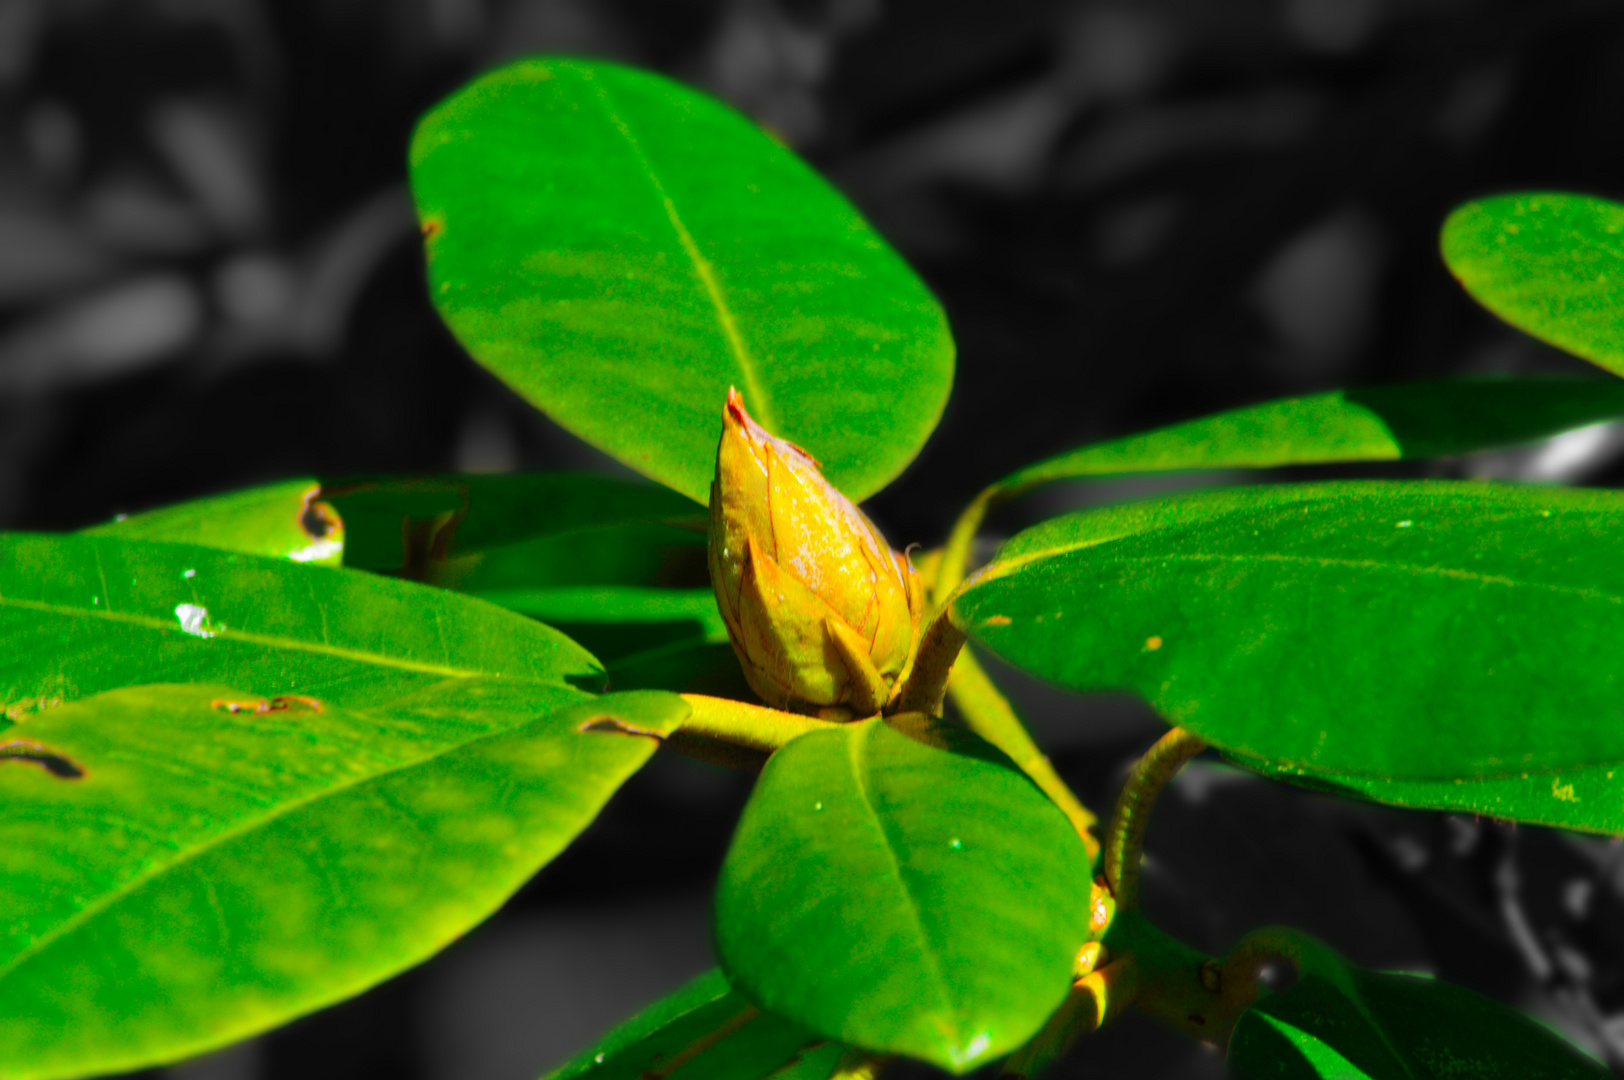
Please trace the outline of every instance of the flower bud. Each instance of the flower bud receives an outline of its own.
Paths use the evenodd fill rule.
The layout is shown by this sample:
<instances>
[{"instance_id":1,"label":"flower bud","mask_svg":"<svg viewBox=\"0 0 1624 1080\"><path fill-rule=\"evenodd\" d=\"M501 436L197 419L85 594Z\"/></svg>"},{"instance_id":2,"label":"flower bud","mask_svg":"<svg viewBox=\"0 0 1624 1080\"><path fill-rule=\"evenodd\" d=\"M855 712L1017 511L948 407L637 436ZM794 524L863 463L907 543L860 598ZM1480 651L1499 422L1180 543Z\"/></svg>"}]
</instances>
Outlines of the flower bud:
<instances>
[{"instance_id":1,"label":"flower bud","mask_svg":"<svg viewBox=\"0 0 1624 1080\"><path fill-rule=\"evenodd\" d=\"M774 437L749 417L737 390L729 390L710 501L709 562L712 583L731 640L750 686L771 706L804 712L846 707L856 716L874 715L888 701L915 656L923 607L922 584L906 556L893 550L866 516L822 477L819 464L799 447Z\"/></svg>"}]
</instances>

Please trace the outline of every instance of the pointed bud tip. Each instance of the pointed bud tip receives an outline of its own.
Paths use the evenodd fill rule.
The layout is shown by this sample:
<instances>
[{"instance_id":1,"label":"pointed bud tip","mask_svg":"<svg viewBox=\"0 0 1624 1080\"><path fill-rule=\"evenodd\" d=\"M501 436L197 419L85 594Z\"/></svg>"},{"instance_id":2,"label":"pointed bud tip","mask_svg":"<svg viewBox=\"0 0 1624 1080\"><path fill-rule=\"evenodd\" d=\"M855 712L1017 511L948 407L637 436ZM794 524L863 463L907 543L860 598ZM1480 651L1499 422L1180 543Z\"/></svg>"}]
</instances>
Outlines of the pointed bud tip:
<instances>
[{"instance_id":1,"label":"pointed bud tip","mask_svg":"<svg viewBox=\"0 0 1624 1080\"><path fill-rule=\"evenodd\" d=\"M753 443L759 445L771 442L795 452L803 457L821 472L823 467L819 460L801 446L773 434L752 418L746 409L742 396L735 387L730 386L723 412L724 432L731 428L739 429Z\"/></svg>"}]
</instances>

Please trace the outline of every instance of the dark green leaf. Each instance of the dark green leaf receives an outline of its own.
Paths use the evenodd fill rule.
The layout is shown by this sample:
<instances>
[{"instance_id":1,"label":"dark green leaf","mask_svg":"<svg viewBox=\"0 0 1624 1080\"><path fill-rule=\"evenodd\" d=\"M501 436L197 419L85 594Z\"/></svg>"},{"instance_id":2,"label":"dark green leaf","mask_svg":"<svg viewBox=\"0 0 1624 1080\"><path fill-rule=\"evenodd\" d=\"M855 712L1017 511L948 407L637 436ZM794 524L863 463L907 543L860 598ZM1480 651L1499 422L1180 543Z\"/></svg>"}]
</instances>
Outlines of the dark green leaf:
<instances>
[{"instance_id":1,"label":"dark green leaf","mask_svg":"<svg viewBox=\"0 0 1624 1080\"><path fill-rule=\"evenodd\" d=\"M1010 663L1074 690L1132 690L1168 718L1243 758L1405 780L1448 780L1607 764L1624 760L1624 687L1612 646L1624 633L1624 498L1615 493L1485 484L1372 482L1243 489L1156 500L1055 519L1017 536L962 591L951 607L955 622Z\"/></svg>"},{"instance_id":2,"label":"dark green leaf","mask_svg":"<svg viewBox=\"0 0 1624 1080\"><path fill-rule=\"evenodd\" d=\"M1263 403L1075 450L1025 468L1001 481L999 486L1019 492L1056 480L1088 476L1201 469L1261 468L1288 465L1426 458L1524 442L1624 414L1624 385L1610 381L1551 377L1465 378L1332 392Z\"/></svg>"},{"instance_id":3,"label":"dark green leaf","mask_svg":"<svg viewBox=\"0 0 1624 1080\"><path fill-rule=\"evenodd\" d=\"M130 1070L206 1051L358 992L443 948L487 916L588 824L619 785L638 769L689 711L682 699L666 694L610 695L495 734L436 732L431 725L291 699L258 702L247 689L193 685L129 687L35 714L8 733L12 754L0 753L0 846L7 854L0 866L0 1014L9 1018L0 1048L0 1072L10 1080L37 1080Z\"/></svg>"},{"instance_id":4,"label":"dark green leaf","mask_svg":"<svg viewBox=\"0 0 1624 1080\"><path fill-rule=\"evenodd\" d=\"M625 1022L549 1076L546 1080L650 1080L756 1080L803 1056L802 1051L820 1040L809 1030L758 1009L730 987L720 970L713 969ZM804 1055L820 1061L826 1052ZM827 1077L827 1066L817 1080Z\"/></svg>"},{"instance_id":5,"label":"dark green leaf","mask_svg":"<svg viewBox=\"0 0 1624 1080\"><path fill-rule=\"evenodd\" d=\"M1532 1080L1598 1080L1610 1073L1559 1037L1527 1017L1491 999L1457 986L1421 977L1370 972L1353 967L1322 946L1303 959L1302 977L1285 991L1266 997L1242 1016L1229 1043L1227 1060L1238 1076L1252 1080Z\"/></svg>"},{"instance_id":6,"label":"dark green leaf","mask_svg":"<svg viewBox=\"0 0 1624 1080\"><path fill-rule=\"evenodd\" d=\"M1450 780L1401 780L1337 772L1298 765L1283 765L1235 757L1235 763L1298 785L1403 807L1464 812L1502 820L1551 826L1616 836L1624 835L1624 761L1555 771L1533 771L1506 776L1460 777Z\"/></svg>"},{"instance_id":7,"label":"dark green leaf","mask_svg":"<svg viewBox=\"0 0 1624 1080\"><path fill-rule=\"evenodd\" d=\"M860 722L798 738L770 758L740 822L720 876L716 904L718 955L736 985L764 1008L805 1024L828 1038L882 1052L906 1054L960 1073L1013 1049L1032 1035L1067 994L1075 955L1088 936L1089 857L1063 814L1001 753L974 735L915 715Z\"/></svg>"},{"instance_id":8,"label":"dark green leaf","mask_svg":"<svg viewBox=\"0 0 1624 1080\"><path fill-rule=\"evenodd\" d=\"M332 566L339 565L344 555L344 525L330 505L318 500L320 485L315 479L297 479L184 503L128 516L82 531L86 535L102 535L121 539L175 542Z\"/></svg>"},{"instance_id":9,"label":"dark green leaf","mask_svg":"<svg viewBox=\"0 0 1624 1080\"><path fill-rule=\"evenodd\" d=\"M481 594L505 590L592 586L658 586L663 588L709 586L705 562L705 534L656 523L629 522L577 530L453 556L431 565L429 580L438 585Z\"/></svg>"},{"instance_id":10,"label":"dark green leaf","mask_svg":"<svg viewBox=\"0 0 1624 1080\"><path fill-rule=\"evenodd\" d=\"M747 119L710 98L651 74L596 61L523 60L484 76L438 105L420 123L411 147L412 184L425 233L432 298L469 353L564 426L638 471L706 504L725 394L736 385L756 420L820 458L832 483L857 501L880 489L913 458L940 416L952 378L952 345L941 309L921 283L837 192Z\"/></svg>"},{"instance_id":11,"label":"dark green leaf","mask_svg":"<svg viewBox=\"0 0 1624 1080\"><path fill-rule=\"evenodd\" d=\"M660 487L593 474L548 473L379 478L324 487L345 515L351 532L346 559L372 569L409 571L437 585L457 589L553 625L600 656L616 689L655 688L749 698L753 694L744 682L708 585L703 520L689 501ZM405 535L417 555L401 546Z\"/></svg>"},{"instance_id":12,"label":"dark green leaf","mask_svg":"<svg viewBox=\"0 0 1624 1080\"><path fill-rule=\"evenodd\" d=\"M477 593L480 598L555 626L603 659L612 672L616 660L676 644L728 643L727 632L711 589L664 589L627 585L494 590Z\"/></svg>"},{"instance_id":13,"label":"dark green leaf","mask_svg":"<svg viewBox=\"0 0 1624 1080\"><path fill-rule=\"evenodd\" d=\"M416 718L443 737L491 732L574 703L602 685L601 669L588 653L549 627L469 597L378 576L188 546L74 536L13 535L0 536L0 705L9 717L118 687L158 681L223 683L266 698L294 693L377 715Z\"/></svg>"},{"instance_id":14,"label":"dark green leaf","mask_svg":"<svg viewBox=\"0 0 1624 1080\"><path fill-rule=\"evenodd\" d=\"M546 539L636 525L648 526L696 516L692 503L657 486L593 473L544 472L493 474L441 474L422 476L383 476L330 481L322 484L322 494L343 516L348 531L345 566L393 572L424 568L428 562L459 558L465 562L484 553ZM686 532L687 544L703 546L703 519L697 520L698 533ZM466 577L466 567L453 576Z\"/></svg>"},{"instance_id":15,"label":"dark green leaf","mask_svg":"<svg viewBox=\"0 0 1624 1080\"><path fill-rule=\"evenodd\" d=\"M1453 211L1442 229L1441 246L1446 263L1472 297L1510 325L1620 375L1624 370L1624 206L1586 194L1528 193L1501 196L1470 202Z\"/></svg>"}]
</instances>

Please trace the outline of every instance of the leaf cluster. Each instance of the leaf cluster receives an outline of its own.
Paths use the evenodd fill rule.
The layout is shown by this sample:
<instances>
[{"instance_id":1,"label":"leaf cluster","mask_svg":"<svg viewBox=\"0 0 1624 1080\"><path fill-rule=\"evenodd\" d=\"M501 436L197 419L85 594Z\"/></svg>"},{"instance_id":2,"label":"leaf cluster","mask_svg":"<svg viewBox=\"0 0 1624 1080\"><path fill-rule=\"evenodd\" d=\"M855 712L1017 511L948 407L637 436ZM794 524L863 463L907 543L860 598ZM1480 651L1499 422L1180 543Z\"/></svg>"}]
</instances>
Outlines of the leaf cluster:
<instances>
[{"instance_id":1,"label":"leaf cluster","mask_svg":"<svg viewBox=\"0 0 1624 1080\"><path fill-rule=\"evenodd\" d=\"M765 427L805 448L853 500L876 493L913 461L940 417L952 383L953 340L932 295L837 192L750 122L700 93L615 64L536 59L506 66L458 91L422 119L409 151L434 303L467 351L540 410L655 483L584 474L305 478L155 511L73 534L0 537L0 791L6 801L0 891L0 1075L22 1080L82 1076L175 1061L347 997L433 954L481 921L588 826L617 788L663 747L760 773L716 886L718 968L604 1036L555 1077L861 1077L902 1055L960 1074L1000 1058L1007 1076L1031 1076L1130 1005L1220 1046L1243 1077L1594 1076L1600 1067L1528 1018L1458 986L1359 969L1298 931L1264 928L1210 958L1165 935L1136 908L1139 849L1157 793L1182 763L1205 748L1260 774L1357 798L1609 834L1624 833L1624 687L1610 658L1624 619L1624 501L1617 493L1491 483L1375 482L1258 485L1104 507L1039 523L973 568L974 541L993 507L1053 481L1099 476L1427 458L1525 442L1624 414L1624 385L1609 379L1446 380L1273 401L1073 451L1017 471L977 496L940 547L920 554L933 620L897 712L840 724L752 705L706 576L704 524L723 398L737 386ZM1471 294L1514 325L1624 375L1619 319L1624 208L1582 195L1525 195L1470 203L1444 224L1443 257ZM1070 691L1130 690L1173 728L1142 760L1106 822L1068 791L965 641Z\"/></svg>"}]
</instances>

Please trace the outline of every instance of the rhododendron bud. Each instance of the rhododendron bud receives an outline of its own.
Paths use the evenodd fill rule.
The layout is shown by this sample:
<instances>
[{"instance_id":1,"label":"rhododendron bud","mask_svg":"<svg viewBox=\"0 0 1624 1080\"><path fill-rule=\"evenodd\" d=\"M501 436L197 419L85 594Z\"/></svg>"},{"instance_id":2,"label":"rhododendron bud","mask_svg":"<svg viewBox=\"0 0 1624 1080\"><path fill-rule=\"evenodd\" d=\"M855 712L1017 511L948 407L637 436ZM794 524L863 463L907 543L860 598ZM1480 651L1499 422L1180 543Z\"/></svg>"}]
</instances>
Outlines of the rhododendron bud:
<instances>
[{"instance_id":1,"label":"rhododendron bud","mask_svg":"<svg viewBox=\"0 0 1624 1080\"><path fill-rule=\"evenodd\" d=\"M924 602L920 579L904 554L894 551L867 517L823 478L817 461L796 446L773 436L750 418L736 390L729 390L710 501L709 560L712 583L731 640L751 687L771 706L805 712L847 707L856 716L874 715L888 701L913 660Z\"/></svg>"}]
</instances>

